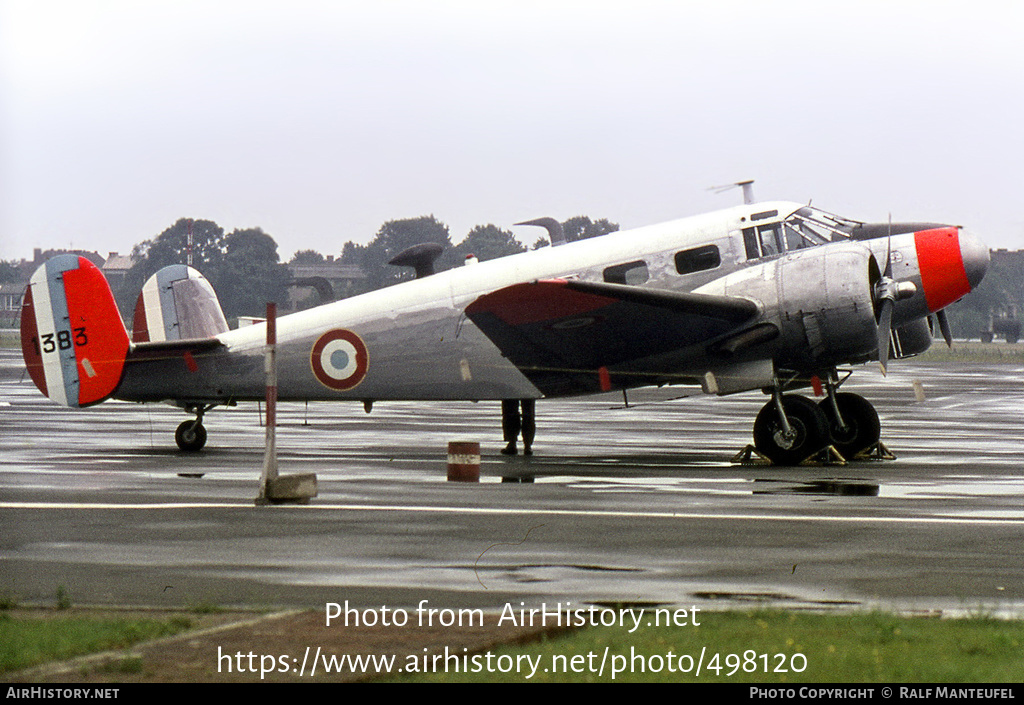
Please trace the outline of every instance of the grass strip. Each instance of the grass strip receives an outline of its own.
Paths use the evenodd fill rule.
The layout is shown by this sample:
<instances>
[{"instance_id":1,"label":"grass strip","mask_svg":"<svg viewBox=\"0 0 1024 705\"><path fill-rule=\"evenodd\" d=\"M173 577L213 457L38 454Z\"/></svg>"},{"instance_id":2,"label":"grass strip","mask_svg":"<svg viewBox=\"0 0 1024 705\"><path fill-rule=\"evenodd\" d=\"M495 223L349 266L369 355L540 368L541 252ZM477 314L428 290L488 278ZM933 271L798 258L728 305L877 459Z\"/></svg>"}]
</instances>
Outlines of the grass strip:
<instances>
[{"instance_id":1,"label":"grass strip","mask_svg":"<svg viewBox=\"0 0 1024 705\"><path fill-rule=\"evenodd\" d=\"M931 347L923 353L911 359L910 361L943 363L950 362L960 363L966 362L1020 364L1024 363L1024 343L1009 344L1004 342L983 343L977 342L954 342L953 348L948 348L943 341L933 341Z\"/></svg>"},{"instance_id":2,"label":"grass strip","mask_svg":"<svg viewBox=\"0 0 1024 705\"><path fill-rule=\"evenodd\" d=\"M173 617L169 619L136 619L76 617L62 617L49 619L19 618L5 612L0 614L0 674L34 666L46 662L115 649L122 649L147 640L174 635L191 627L193 622L186 617Z\"/></svg>"},{"instance_id":3,"label":"grass strip","mask_svg":"<svg viewBox=\"0 0 1024 705\"><path fill-rule=\"evenodd\" d=\"M492 649L490 661L480 660L448 661L447 672L411 674L395 680L406 682L726 682L753 683L857 683L886 682L973 683L1019 683L1024 681L1024 660L1020 659L1024 642L1024 621L999 619L983 615L965 618L907 617L878 612L831 615L777 611L704 612L700 626L680 627L642 626L631 634L627 628L595 627L547 638L537 643ZM526 678L535 662L536 671ZM435 662L443 671L445 662Z\"/></svg>"}]
</instances>

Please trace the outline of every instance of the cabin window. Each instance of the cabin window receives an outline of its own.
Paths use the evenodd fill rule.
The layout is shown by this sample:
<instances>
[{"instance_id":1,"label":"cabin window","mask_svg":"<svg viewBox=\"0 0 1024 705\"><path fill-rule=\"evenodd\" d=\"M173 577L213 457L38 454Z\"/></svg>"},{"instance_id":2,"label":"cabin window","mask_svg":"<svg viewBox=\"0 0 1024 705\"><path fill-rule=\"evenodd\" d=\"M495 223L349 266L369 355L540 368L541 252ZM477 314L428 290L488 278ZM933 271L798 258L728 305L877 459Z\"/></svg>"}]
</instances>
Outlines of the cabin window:
<instances>
[{"instance_id":1,"label":"cabin window","mask_svg":"<svg viewBox=\"0 0 1024 705\"><path fill-rule=\"evenodd\" d=\"M675 266L679 274L687 274L715 268L721 264L720 251L716 245L708 245L675 253Z\"/></svg>"},{"instance_id":2,"label":"cabin window","mask_svg":"<svg viewBox=\"0 0 1024 705\"><path fill-rule=\"evenodd\" d=\"M648 281L649 277L648 267L644 261L640 260L609 267L604 270L603 275L604 281L610 283L633 285L639 285Z\"/></svg>"}]
</instances>

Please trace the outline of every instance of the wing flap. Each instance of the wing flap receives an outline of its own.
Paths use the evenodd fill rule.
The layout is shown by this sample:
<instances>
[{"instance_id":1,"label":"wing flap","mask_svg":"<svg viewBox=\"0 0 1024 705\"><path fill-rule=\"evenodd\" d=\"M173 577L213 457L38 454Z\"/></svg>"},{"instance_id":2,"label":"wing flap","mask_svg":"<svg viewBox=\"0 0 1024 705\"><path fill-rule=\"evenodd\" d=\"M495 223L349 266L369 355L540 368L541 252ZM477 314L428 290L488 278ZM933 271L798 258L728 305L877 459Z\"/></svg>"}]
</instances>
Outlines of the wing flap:
<instances>
[{"instance_id":1,"label":"wing flap","mask_svg":"<svg viewBox=\"0 0 1024 705\"><path fill-rule=\"evenodd\" d=\"M479 297L466 308L466 315L544 394L559 394L574 391L598 391L609 388L616 371L636 369L640 361L713 340L752 320L759 312L757 304L746 299L647 289L625 285L557 280L517 284Z\"/></svg>"}]
</instances>

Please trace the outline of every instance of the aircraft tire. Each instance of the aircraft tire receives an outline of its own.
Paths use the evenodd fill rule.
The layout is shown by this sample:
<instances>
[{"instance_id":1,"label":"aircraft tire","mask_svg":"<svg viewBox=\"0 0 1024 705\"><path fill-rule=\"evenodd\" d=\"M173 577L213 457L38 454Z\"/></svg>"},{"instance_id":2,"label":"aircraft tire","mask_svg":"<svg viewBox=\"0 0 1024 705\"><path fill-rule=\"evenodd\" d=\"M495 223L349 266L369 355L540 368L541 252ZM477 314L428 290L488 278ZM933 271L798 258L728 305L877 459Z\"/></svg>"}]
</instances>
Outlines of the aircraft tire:
<instances>
[{"instance_id":1,"label":"aircraft tire","mask_svg":"<svg viewBox=\"0 0 1024 705\"><path fill-rule=\"evenodd\" d=\"M847 461L876 444L880 438L880 422L876 410L868 400L854 393L838 393L835 398L840 414L847 427L845 430L839 428L832 416L832 406L828 399L822 401L819 405L828 420L831 443Z\"/></svg>"},{"instance_id":2,"label":"aircraft tire","mask_svg":"<svg viewBox=\"0 0 1024 705\"><path fill-rule=\"evenodd\" d=\"M756 417L753 431L754 445L758 452L767 457L776 465L797 465L826 447L830 441L828 420L818 404L804 397L796 395L783 395L782 405L793 434L791 438L785 438L774 401L769 401L761 410Z\"/></svg>"},{"instance_id":3,"label":"aircraft tire","mask_svg":"<svg viewBox=\"0 0 1024 705\"><path fill-rule=\"evenodd\" d=\"M207 439L207 431L203 425L194 421L184 421L177 428L175 434L175 440L180 450L187 452L195 452L201 450L204 446Z\"/></svg>"}]
</instances>

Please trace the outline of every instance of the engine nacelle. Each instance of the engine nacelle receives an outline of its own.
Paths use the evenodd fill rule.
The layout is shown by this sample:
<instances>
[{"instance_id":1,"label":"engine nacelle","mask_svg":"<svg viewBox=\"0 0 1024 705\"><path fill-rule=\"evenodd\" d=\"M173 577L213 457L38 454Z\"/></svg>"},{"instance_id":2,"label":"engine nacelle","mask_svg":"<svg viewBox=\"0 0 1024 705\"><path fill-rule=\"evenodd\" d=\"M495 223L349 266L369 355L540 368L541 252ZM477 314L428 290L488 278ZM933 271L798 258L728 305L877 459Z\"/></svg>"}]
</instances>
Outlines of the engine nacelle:
<instances>
[{"instance_id":1,"label":"engine nacelle","mask_svg":"<svg viewBox=\"0 0 1024 705\"><path fill-rule=\"evenodd\" d=\"M890 359L899 359L914 356L922 353L929 349L932 343L933 334L927 319L922 318L894 329L890 345Z\"/></svg>"},{"instance_id":2,"label":"engine nacelle","mask_svg":"<svg viewBox=\"0 0 1024 705\"><path fill-rule=\"evenodd\" d=\"M877 347L877 326L872 288L873 273L877 277L878 265L869 249L858 243L834 243L827 246L800 250L729 275L698 290L705 293L739 296L757 300L765 311L760 322L770 322L778 327L780 334L771 346L771 353L779 366L797 369L813 369L869 359Z\"/></svg>"}]
</instances>

